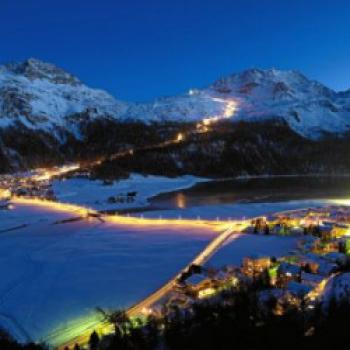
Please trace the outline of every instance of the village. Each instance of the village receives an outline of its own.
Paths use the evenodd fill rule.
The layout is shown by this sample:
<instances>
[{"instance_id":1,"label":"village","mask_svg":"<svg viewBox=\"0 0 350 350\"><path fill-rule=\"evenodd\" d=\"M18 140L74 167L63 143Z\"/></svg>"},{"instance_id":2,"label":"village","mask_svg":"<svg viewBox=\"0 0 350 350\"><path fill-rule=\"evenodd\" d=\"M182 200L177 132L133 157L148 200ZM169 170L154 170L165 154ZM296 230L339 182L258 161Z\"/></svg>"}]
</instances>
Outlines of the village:
<instances>
[{"instance_id":1,"label":"village","mask_svg":"<svg viewBox=\"0 0 350 350\"><path fill-rule=\"evenodd\" d=\"M260 300L262 309L271 307L271 300L274 300L273 312L277 315L281 315L292 306L302 307L301 305L311 308L321 295L331 277L340 274L349 270L350 258L350 208L345 206L330 206L322 208L297 210L276 214L270 217L262 217L252 220L250 225L242 234L261 235L292 236L297 237L297 247L287 255L278 258L271 256L250 255L244 258L240 266L227 265L219 267L207 266L192 266L180 276L175 289L160 303L154 307L156 313L160 311L160 304L164 313L164 305L167 310L171 310L175 307L185 310L190 309L195 303L213 300L222 297L224 291L243 284L256 286Z\"/></svg>"}]
</instances>

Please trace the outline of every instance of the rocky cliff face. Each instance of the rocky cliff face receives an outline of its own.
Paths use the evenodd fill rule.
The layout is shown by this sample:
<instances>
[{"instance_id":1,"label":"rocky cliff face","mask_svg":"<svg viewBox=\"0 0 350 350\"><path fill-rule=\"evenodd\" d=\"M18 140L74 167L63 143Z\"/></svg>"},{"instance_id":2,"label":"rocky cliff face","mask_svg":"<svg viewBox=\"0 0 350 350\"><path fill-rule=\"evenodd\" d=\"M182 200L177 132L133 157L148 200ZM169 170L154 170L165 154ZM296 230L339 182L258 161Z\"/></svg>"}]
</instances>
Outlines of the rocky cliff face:
<instances>
[{"instance_id":1,"label":"rocky cliff face","mask_svg":"<svg viewBox=\"0 0 350 350\"><path fill-rule=\"evenodd\" d=\"M194 89L180 96L161 98L151 102L139 104L120 101L104 91L91 88L82 83L78 78L51 64L34 59L30 59L24 62L8 64L0 67L0 171L4 172L20 167L31 167L115 151L128 144L137 144L158 141L166 138L171 130L180 130L187 124L195 123L206 118L228 119L240 141L240 145L230 150L226 147L225 152L233 155L237 150L249 158L255 147L266 148L273 135L263 139L265 144L259 144L259 134L270 134L272 121L277 121L291 134L295 134L298 144L309 143L321 143L328 139L338 138L345 139L350 127L350 90L338 93L317 82L308 79L297 71L288 71L252 69L220 79L204 89ZM255 141L241 139L237 133L241 123L257 126ZM281 144L276 152L292 152ZM201 144L198 154L202 154L204 149L210 146ZM299 147L297 151L304 153L303 149ZM192 171L191 166L187 165L188 171ZM254 173L260 170L251 168ZM192 145L193 150L198 146Z\"/></svg>"}]
</instances>

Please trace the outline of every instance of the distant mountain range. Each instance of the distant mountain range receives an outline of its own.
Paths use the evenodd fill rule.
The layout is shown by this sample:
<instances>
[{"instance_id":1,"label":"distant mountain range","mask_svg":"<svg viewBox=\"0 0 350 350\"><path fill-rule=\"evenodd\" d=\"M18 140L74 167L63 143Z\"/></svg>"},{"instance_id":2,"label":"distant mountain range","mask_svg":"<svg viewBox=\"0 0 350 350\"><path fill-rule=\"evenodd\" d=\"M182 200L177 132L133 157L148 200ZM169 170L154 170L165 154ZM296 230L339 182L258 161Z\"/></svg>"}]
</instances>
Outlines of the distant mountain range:
<instances>
[{"instance_id":1,"label":"distant mountain range","mask_svg":"<svg viewBox=\"0 0 350 350\"><path fill-rule=\"evenodd\" d=\"M203 89L194 89L185 94L178 96L160 98L148 103L130 103L119 100L104 91L91 88L82 83L78 78L51 64L34 59L29 59L23 62L7 64L0 67L0 171L7 171L23 167L30 167L83 157L82 149L94 155L100 152L113 151L113 145L134 144L134 135L147 142L167 136L168 126L182 128L184 124L196 122L208 117L219 116L229 117L228 112L233 114L229 121L238 126L242 123L259 123L262 128L264 123L279 123L306 142L322 142L330 138L346 138L350 129L350 90L339 92L333 91L320 83L309 79L297 71L290 71L251 69L222 78ZM130 125L138 126L136 133L134 126L129 141L122 129L130 130ZM104 142L108 144L108 150L102 148ZM229 103L234 104L234 108L228 109Z\"/></svg>"}]
</instances>

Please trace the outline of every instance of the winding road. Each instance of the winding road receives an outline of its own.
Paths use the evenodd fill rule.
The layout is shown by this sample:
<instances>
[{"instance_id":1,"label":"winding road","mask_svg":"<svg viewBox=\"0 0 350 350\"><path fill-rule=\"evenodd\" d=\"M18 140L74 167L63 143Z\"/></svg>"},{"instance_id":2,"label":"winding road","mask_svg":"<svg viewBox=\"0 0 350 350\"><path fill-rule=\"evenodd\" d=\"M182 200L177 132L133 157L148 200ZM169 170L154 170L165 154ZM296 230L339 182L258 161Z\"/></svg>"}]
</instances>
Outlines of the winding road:
<instances>
[{"instance_id":1,"label":"winding road","mask_svg":"<svg viewBox=\"0 0 350 350\"><path fill-rule=\"evenodd\" d=\"M230 223L228 228L221 233L216 237L188 264L175 276L163 286L141 301L126 310L126 312L129 317L141 315L145 309L149 308L160 300L170 292L177 284L179 279L183 272L187 271L191 265L202 265L206 263L212 255L216 253L233 235L240 232L249 225L248 221L236 221ZM51 337L50 341L57 345L58 349L62 350L67 347L69 348L73 348L75 344L86 345L93 330L100 330L105 331L110 329L112 331L111 325L106 321L102 321L86 328L84 332L78 336L76 336L63 343L56 343ZM65 338L63 334L56 334L56 337Z\"/></svg>"}]
</instances>

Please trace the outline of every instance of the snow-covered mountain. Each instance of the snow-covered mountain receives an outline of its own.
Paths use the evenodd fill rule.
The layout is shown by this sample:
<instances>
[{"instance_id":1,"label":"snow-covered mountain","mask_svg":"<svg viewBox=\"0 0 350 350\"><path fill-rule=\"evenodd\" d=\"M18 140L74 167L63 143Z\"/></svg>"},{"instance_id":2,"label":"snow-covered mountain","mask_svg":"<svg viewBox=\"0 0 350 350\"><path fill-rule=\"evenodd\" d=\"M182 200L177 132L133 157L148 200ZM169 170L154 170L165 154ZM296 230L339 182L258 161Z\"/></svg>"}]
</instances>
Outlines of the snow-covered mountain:
<instances>
[{"instance_id":1,"label":"snow-covered mountain","mask_svg":"<svg viewBox=\"0 0 350 350\"><path fill-rule=\"evenodd\" d=\"M329 150L333 156L336 151L342 163L339 171L345 172L350 166L347 162L347 154L350 125L350 91L336 92L315 81L310 80L296 71L288 71L252 69L223 78L202 89L193 89L183 95L160 98L148 103L132 103L119 100L104 91L88 87L76 77L51 64L34 59L29 59L23 62L0 66L0 173L20 168L33 167L79 159L88 159L115 152L131 145L137 147L161 142L183 130L185 123L193 123L209 118L232 120L225 128L226 136L213 135L222 139L203 139L197 144L184 144L183 153L167 155L160 164L166 168L176 158L176 164L184 164L180 171L206 175L208 166L216 163L219 158L226 164L216 168L227 171L226 176L245 173L283 173L299 171L305 172L332 169L334 157L327 156L327 168L323 156L313 163L312 159L322 150ZM330 150L327 142L334 136L342 140L341 144L329 143L339 148ZM201 169L197 170L196 163L198 158ZM284 165L287 156L292 160ZM291 153L291 144L296 149ZM232 166L226 165L233 160Z\"/></svg>"},{"instance_id":2,"label":"snow-covered mountain","mask_svg":"<svg viewBox=\"0 0 350 350\"><path fill-rule=\"evenodd\" d=\"M25 62L9 64L0 67L0 127L4 128L13 125L48 131L54 135L58 135L57 129L61 131L66 129L79 135L79 124L82 120L82 116L77 114L84 112L84 122L98 118L107 118L111 120L124 121L134 120L146 123L157 122L191 122L214 116L222 116L227 114L227 103L234 101L236 107L232 112L232 121L247 120L245 121L278 118L285 120L292 129L305 137L314 139L318 138L324 133L341 133L350 129L350 91L338 93L317 82L308 79L297 71L288 71L252 69L220 79L205 89L190 90L187 94L173 97L161 98L149 103L128 103L118 100L103 90L93 89L85 85L76 77L51 64L34 59L29 59Z\"/></svg>"},{"instance_id":3,"label":"snow-covered mountain","mask_svg":"<svg viewBox=\"0 0 350 350\"><path fill-rule=\"evenodd\" d=\"M316 139L324 133L341 133L350 129L350 91L337 93L316 81L310 80L297 71L283 71L272 69L267 70L251 69L219 80L210 86L210 90L227 97L231 96L240 100L240 110L236 119L253 120L260 120L265 118L276 117L284 119L293 130L306 137Z\"/></svg>"},{"instance_id":4,"label":"snow-covered mountain","mask_svg":"<svg viewBox=\"0 0 350 350\"><path fill-rule=\"evenodd\" d=\"M127 105L120 102L103 90L92 89L83 84L79 79L55 66L35 59L29 59L21 63L8 64L0 67L0 127L7 127L16 124L31 129L45 130L55 134L59 128L70 128L74 120L73 116L77 113L88 111L91 118L106 116L118 117L127 109Z\"/></svg>"}]
</instances>

